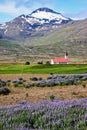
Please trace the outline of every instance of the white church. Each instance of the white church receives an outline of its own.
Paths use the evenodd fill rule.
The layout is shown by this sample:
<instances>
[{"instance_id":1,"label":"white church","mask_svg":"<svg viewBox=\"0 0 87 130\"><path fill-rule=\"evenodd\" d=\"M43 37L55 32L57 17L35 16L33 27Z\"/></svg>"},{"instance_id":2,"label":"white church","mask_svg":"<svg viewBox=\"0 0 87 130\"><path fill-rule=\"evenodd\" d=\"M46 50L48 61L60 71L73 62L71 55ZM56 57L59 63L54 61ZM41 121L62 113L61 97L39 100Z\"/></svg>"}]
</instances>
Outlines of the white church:
<instances>
[{"instance_id":1,"label":"white church","mask_svg":"<svg viewBox=\"0 0 87 130\"><path fill-rule=\"evenodd\" d=\"M68 52L66 50L65 55L64 57L60 57L51 59L51 64L68 64Z\"/></svg>"}]
</instances>

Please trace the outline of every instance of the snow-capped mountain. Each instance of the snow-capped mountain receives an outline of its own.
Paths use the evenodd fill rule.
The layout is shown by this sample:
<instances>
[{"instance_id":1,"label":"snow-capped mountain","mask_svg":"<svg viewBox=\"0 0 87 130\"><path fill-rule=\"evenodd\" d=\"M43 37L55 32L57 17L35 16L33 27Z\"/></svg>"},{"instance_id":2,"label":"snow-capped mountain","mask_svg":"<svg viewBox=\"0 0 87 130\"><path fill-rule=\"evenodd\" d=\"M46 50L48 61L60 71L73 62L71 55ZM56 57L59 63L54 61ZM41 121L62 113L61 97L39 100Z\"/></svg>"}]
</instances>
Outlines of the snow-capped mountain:
<instances>
[{"instance_id":1,"label":"snow-capped mountain","mask_svg":"<svg viewBox=\"0 0 87 130\"><path fill-rule=\"evenodd\" d=\"M51 9L44 7L46 8L40 8L34 11L31 14L27 15L22 15L16 18L11 21L4 24L1 24L0 27L0 38L18 39L19 39L20 36L20 40L22 38L26 38L32 36L34 36L34 32L35 33L39 30L50 30L56 28L60 25L66 24L67 23L71 21L71 19L63 16L62 14L56 12Z\"/></svg>"},{"instance_id":2,"label":"snow-capped mountain","mask_svg":"<svg viewBox=\"0 0 87 130\"><path fill-rule=\"evenodd\" d=\"M40 8L36 10L31 13L31 16L38 18L43 20L44 19L51 21L52 20L62 21L63 20L69 20L69 18L67 18L61 15L61 14L54 11L48 8Z\"/></svg>"},{"instance_id":3,"label":"snow-capped mountain","mask_svg":"<svg viewBox=\"0 0 87 130\"><path fill-rule=\"evenodd\" d=\"M22 19L23 18L28 22L33 25L33 24L37 23L42 25L43 24L50 24L48 23L53 24L60 24L64 22L64 21L67 22L71 20L72 19L64 17L62 14L56 12L51 9L47 8L40 8L34 11L30 14L23 17L22 15Z\"/></svg>"}]
</instances>

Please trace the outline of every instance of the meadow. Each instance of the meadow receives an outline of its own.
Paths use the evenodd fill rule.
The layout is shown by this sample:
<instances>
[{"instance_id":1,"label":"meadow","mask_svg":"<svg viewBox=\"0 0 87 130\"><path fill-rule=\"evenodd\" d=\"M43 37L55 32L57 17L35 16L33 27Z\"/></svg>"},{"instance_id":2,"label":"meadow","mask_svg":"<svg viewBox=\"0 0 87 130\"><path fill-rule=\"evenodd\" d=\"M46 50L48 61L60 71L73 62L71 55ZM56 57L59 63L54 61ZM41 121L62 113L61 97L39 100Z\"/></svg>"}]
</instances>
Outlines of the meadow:
<instances>
[{"instance_id":1,"label":"meadow","mask_svg":"<svg viewBox=\"0 0 87 130\"><path fill-rule=\"evenodd\" d=\"M40 64L42 65L35 64L31 65L19 64L0 64L0 126L0 130L86 130L87 128L87 74L87 65L85 64L78 64L58 65L52 65ZM6 93L6 88L8 88L10 93ZM2 89L4 93L1 93L2 91L1 92ZM57 84L54 84L54 80L55 82Z\"/></svg>"},{"instance_id":2,"label":"meadow","mask_svg":"<svg viewBox=\"0 0 87 130\"><path fill-rule=\"evenodd\" d=\"M87 71L87 64L74 64L62 65L64 64L60 65L52 65L48 64L50 65L42 64L41 65L35 64L31 65L19 64L0 64L0 74L48 74L52 73L59 74L79 74L86 73Z\"/></svg>"}]
</instances>

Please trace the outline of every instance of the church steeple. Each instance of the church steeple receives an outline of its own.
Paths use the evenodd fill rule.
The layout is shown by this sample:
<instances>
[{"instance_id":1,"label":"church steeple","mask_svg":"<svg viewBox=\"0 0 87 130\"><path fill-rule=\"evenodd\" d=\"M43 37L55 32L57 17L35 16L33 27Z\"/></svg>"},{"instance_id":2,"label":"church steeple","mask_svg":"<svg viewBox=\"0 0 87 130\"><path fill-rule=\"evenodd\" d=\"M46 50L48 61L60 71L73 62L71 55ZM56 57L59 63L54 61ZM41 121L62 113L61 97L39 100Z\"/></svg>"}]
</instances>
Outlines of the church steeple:
<instances>
[{"instance_id":1,"label":"church steeple","mask_svg":"<svg viewBox=\"0 0 87 130\"><path fill-rule=\"evenodd\" d=\"M66 50L65 55L65 59L68 59L68 52Z\"/></svg>"}]
</instances>

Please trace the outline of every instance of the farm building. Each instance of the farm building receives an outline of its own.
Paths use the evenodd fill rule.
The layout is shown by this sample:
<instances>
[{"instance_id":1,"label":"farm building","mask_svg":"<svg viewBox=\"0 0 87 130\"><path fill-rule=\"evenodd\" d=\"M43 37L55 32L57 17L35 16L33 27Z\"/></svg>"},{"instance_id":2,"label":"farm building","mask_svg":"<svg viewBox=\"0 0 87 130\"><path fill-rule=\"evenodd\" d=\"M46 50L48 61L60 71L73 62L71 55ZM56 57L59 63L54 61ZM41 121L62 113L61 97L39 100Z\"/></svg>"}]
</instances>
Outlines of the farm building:
<instances>
[{"instance_id":1,"label":"farm building","mask_svg":"<svg viewBox=\"0 0 87 130\"><path fill-rule=\"evenodd\" d=\"M51 59L51 64L68 64L68 52L66 52L65 55L65 57L63 57L55 58Z\"/></svg>"}]
</instances>

